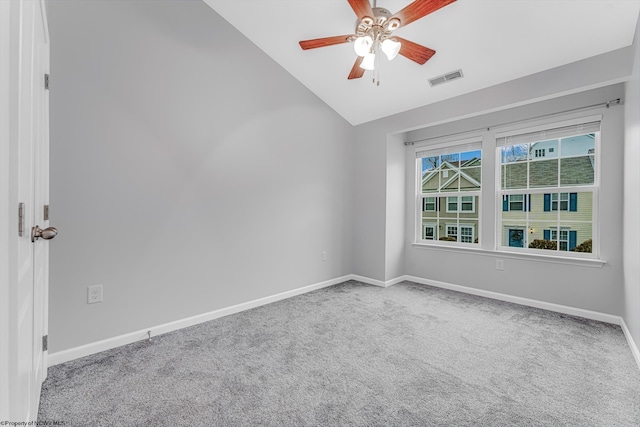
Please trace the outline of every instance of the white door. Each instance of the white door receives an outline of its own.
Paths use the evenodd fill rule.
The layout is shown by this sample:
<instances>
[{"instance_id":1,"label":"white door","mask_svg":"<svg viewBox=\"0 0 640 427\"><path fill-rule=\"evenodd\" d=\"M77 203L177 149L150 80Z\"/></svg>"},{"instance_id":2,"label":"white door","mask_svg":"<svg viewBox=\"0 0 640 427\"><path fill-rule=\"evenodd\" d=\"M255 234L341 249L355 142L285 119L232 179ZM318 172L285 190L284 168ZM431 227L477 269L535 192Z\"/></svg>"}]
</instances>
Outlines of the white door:
<instances>
[{"instance_id":1,"label":"white door","mask_svg":"<svg viewBox=\"0 0 640 427\"><path fill-rule=\"evenodd\" d=\"M0 389L0 418L9 422L30 421L36 420L42 382L46 376L46 354L43 350L43 338L47 330L48 268L48 241L38 236L53 237L53 230L40 232L49 225L44 217L44 206L48 205L49 169L48 92L45 88L45 76L49 71L49 54L48 33L44 2L40 0L0 0L1 29L0 33L2 52L0 59L2 70L2 96L6 98L2 105L0 119L6 122L1 134L9 140L2 141L3 167L9 167L2 175L6 180L0 191L8 216L0 218L7 229L1 260L8 270L0 281L4 298L0 306L6 313L0 333L0 346L6 346L0 357L0 371L4 385Z\"/></svg>"}]
</instances>

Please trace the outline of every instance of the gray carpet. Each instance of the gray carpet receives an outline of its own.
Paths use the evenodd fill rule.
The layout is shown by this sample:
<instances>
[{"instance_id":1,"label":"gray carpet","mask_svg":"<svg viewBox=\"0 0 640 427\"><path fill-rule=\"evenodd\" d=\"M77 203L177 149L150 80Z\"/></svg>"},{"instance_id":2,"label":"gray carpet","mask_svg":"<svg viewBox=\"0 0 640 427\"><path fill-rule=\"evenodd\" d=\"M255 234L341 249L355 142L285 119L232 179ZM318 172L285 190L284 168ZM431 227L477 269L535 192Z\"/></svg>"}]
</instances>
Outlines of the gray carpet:
<instances>
[{"instance_id":1,"label":"gray carpet","mask_svg":"<svg viewBox=\"0 0 640 427\"><path fill-rule=\"evenodd\" d=\"M347 426L640 426L640 373L621 330L617 326L407 282L384 289L355 282L348 282L178 331L52 367L43 388L38 421L63 421L66 426Z\"/></svg>"}]
</instances>

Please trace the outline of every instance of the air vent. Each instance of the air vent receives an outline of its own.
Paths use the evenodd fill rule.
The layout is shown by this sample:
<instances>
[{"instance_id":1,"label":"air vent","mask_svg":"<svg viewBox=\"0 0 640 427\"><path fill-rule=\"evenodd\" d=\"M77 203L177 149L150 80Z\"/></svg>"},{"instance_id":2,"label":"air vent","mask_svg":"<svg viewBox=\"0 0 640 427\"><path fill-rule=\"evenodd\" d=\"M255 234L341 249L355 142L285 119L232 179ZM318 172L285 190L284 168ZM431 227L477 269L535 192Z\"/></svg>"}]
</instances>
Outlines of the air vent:
<instances>
[{"instance_id":1,"label":"air vent","mask_svg":"<svg viewBox=\"0 0 640 427\"><path fill-rule=\"evenodd\" d=\"M435 86L457 79L462 78L463 76L462 70L456 70L434 78L430 79L429 78L429 82L432 87Z\"/></svg>"}]
</instances>

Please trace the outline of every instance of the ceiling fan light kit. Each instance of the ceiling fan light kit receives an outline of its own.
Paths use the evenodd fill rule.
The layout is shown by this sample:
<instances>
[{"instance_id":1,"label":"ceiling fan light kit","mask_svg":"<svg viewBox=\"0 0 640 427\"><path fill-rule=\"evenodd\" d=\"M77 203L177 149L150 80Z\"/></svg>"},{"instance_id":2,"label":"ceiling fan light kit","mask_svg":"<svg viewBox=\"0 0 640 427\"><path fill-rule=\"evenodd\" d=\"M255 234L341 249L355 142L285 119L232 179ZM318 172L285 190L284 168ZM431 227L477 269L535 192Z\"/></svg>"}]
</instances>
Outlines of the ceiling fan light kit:
<instances>
[{"instance_id":1,"label":"ceiling fan light kit","mask_svg":"<svg viewBox=\"0 0 640 427\"><path fill-rule=\"evenodd\" d=\"M360 66L362 69L367 70L373 71L375 68L375 53L372 52L365 54Z\"/></svg>"},{"instance_id":2,"label":"ceiling fan light kit","mask_svg":"<svg viewBox=\"0 0 640 427\"><path fill-rule=\"evenodd\" d=\"M357 55L363 57L368 54L371 50L373 46L373 39L369 36L362 36L355 39L354 44L354 50Z\"/></svg>"},{"instance_id":3,"label":"ceiling fan light kit","mask_svg":"<svg viewBox=\"0 0 640 427\"><path fill-rule=\"evenodd\" d=\"M387 57L389 61L393 60L398 54L401 48L401 43L395 40L391 39L385 39L381 44L381 49Z\"/></svg>"},{"instance_id":4,"label":"ceiling fan light kit","mask_svg":"<svg viewBox=\"0 0 640 427\"><path fill-rule=\"evenodd\" d=\"M425 16L457 0L416 0L395 14L391 14L387 9L376 7L371 7L368 0L347 0L359 20L356 26L355 34L342 36L336 36L300 41L301 48L305 50L350 42L354 43L353 47L357 57L349 75L348 79L362 78L365 70L375 71L373 81L379 85L377 55L381 50L390 62L399 54L421 65L433 56L436 51L405 39L392 35L393 31Z\"/></svg>"}]
</instances>

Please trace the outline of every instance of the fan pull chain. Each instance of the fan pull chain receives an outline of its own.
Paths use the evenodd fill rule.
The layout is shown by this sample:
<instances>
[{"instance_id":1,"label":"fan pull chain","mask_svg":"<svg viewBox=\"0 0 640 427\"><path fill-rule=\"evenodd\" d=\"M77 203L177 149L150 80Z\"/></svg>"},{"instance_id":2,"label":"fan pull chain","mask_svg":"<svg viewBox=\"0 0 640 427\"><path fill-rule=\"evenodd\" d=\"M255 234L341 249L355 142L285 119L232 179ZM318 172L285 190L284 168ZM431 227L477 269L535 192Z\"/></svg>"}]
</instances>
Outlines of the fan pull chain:
<instances>
[{"instance_id":1,"label":"fan pull chain","mask_svg":"<svg viewBox=\"0 0 640 427\"><path fill-rule=\"evenodd\" d=\"M379 60L380 54L380 50L376 46L374 63L373 78L373 83L377 85L375 86L380 86L379 73L379 66L380 62Z\"/></svg>"}]
</instances>

